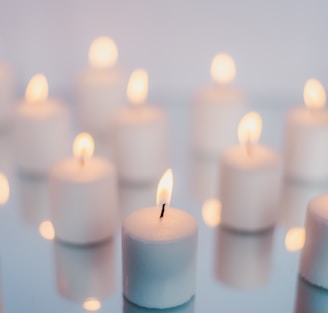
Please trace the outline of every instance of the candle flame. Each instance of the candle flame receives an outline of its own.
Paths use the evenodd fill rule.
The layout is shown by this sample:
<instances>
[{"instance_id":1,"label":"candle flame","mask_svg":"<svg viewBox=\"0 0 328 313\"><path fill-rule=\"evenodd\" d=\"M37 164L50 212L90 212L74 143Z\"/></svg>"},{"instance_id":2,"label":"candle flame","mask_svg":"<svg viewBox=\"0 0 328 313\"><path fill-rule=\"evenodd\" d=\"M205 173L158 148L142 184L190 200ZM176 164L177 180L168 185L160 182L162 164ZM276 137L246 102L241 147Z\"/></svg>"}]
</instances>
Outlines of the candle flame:
<instances>
[{"instance_id":1,"label":"candle flame","mask_svg":"<svg viewBox=\"0 0 328 313\"><path fill-rule=\"evenodd\" d=\"M4 174L0 173L0 205L4 205L8 202L10 194L10 188L9 183L7 178Z\"/></svg>"},{"instance_id":2,"label":"candle flame","mask_svg":"<svg viewBox=\"0 0 328 313\"><path fill-rule=\"evenodd\" d=\"M310 108L322 108L325 106L326 100L326 95L325 90L323 86L318 80L314 79L310 79L308 80L307 80L305 85L304 88L304 101L306 106Z\"/></svg>"},{"instance_id":3,"label":"candle flame","mask_svg":"<svg viewBox=\"0 0 328 313\"><path fill-rule=\"evenodd\" d=\"M241 119L241 120L238 126L238 134L239 142L242 144L252 144L258 142L259 139L261 134L262 128L262 120L260 115L256 112L251 112L247 114Z\"/></svg>"},{"instance_id":4,"label":"candle flame","mask_svg":"<svg viewBox=\"0 0 328 313\"><path fill-rule=\"evenodd\" d=\"M47 239L48 240L54 240L55 236L55 231L52 222L48 220L44 220L46 221L41 222L39 226L39 232L43 238Z\"/></svg>"},{"instance_id":5,"label":"candle flame","mask_svg":"<svg viewBox=\"0 0 328 313\"><path fill-rule=\"evenodd\" d=\"M221 202L216 199L210 199L206 201L205 201L202 207L202 216L204 221L207 226L211 227L215 227L219 225L221 220Z\"/></svg>"},{"instance_id":6,"label":"candle flame","mask_svg":"<svg viewBox=\"0 0 328 313\"><path fill-rule=\"evenodd\" d=\"M167 169L161 178L158 184L157 191L157 195L156 200L157 206L160 206L164 204L167 206L170 204L173 186L173 174L172 169Z\"/></svg>"},{"instance_id":7,"label":"candle flame","mask_svg":"<svg viewBox=\"0 0 328 313\"><path fill-rule=\"evenodd\" d=\"M92 66L101 68L105 67L109 67L112 66L117 63L118 57L118 51L117 47L115 43L111 38L107 37L97 37L92 43L89 49L89 62Z\"/></svg>"},{"instance_id":8,"label":"candle flame","mask_svg":"<svg viewBox=\"0 0 328 313\"><path fill-rule=\"evenodd\" d=\"M88 311L93 311L91 312L98 311L101 307L101 302L96 298L87 298L83 303L83 308Z\"/></svg>"},{"instance_id":9,"label":"candle flame","mask_svg":"<svg viewBox=\"0 0 328 313\"><path fill-rule=\"evenodd\" d=\"M32 77L27 86L25 93L25 99L30 103L40 102L45 101L48 97L48 85L47 78L42 74L37 74Z\"/></svg>"},{"instance_id":10,"label":"candle flame","mask_svg":"<svg viewBox=\"0 0 328 313\"><path fill-rule=\"evenodd\" d=\"M285 245L286 249L290 252L294 252L300 250L304 247L306 237L306 233L304 228L291 228L287 233L285 237Z\"/></svg>"},{"instance_id":11,"label":"candle flame","mask_svg":"<svg viewBox=\"0 0 328 313\"><path fill-rule=\"evenodd\" d=\"M136 69L131 75L128 83L127 92L127 96L130 102L135 105L138 105L142 103L146 100L148 93L148 74L146 70L142 69Z\"/></svg>"},{"instance_id":12,"label":"candle flame","mask_svg":"<svg viewBox=\"0 0 328 313\"><path fill-rule=\"evenodd\" d=\"M79 133L81 134L77 135L73 143L73 155L78 158L81 159L91 158L93 156L95 145L94 146L94 141L91 135L87 133Z\"/></svg>"},{"instance_id":13,"label":"candle flame","mask_svg":"<svg viewBox=\"0 0 328 313\"><path fill-rule=\"evenodd\" d=\"M214 81L218 82L219 83L226 84L231 82L234 80L236 73L236 68L235 63L233 59L230 55L224 53L220 53L215 56L212 61L211 66L211 75Z\"/></svg>"}]
</instances>

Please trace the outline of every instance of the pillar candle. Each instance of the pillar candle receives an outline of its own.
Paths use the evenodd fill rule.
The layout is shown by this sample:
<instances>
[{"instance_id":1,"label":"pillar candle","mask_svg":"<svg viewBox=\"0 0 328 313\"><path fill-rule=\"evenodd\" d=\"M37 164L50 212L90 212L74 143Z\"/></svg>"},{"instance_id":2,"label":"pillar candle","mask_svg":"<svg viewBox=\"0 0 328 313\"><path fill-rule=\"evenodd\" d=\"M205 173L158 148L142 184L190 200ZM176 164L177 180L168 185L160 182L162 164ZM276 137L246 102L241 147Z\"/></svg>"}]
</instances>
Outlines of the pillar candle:
<instances>
[{"instance_id":1,"label":"pillar candle","mask_svg":"<svg viewBox=\"0 0 328 313\"><path fill-rule=\"evenodd\" d=\"M190 300L195 292L196 262L197 231L198 227L195 219L186 212L169 206L170 197L173 181L172 173L169 169L163 176L158 186L157 207L144 208L133 213L124 220L122 227L123 273L123 291L126 298L137 305L144 307L161 309L178 306Z\"/></svg>"},{"instance_id":2,"label":"pillar candle","mask_svg":"<svg viewBox=\"0 0 328 313\"><path fill-rule=\"evenodd\" d=\"M69 113L66 107L59 101L52 98L48 98L48 85L46 77L39 73L32 78L27 87L24 100L17 106L14 118L14 132L13 137L16 161L20 170L33 174L46 174L53 162L68 155L69 151L69 142L70 128Z\"/></svg>"},{"instance_id":3,"label":"pillar candle","mask_svg":"<svg viewBox=\"0 0 328 313\"><path fill-rule=\"evenodd\" d=\"M306 237L304 246L301 257L300 268L300 275L312 284L323 288L328 289L328 270L327 266L328 262L328 250L327 246L328 234L328 194L319 196L310 201L308 205L305 226Z\"/></svg>"},{"instance_id":4,"label":"pillar candle","mask_svg":"<svg viewBox=\"0 0 328 313\"><path fill-rule=\"evenodd\" d=\"M306 82L304 89L304 100L306 105L292 108L287 115L285 135L285 170L288 177L295 180L306 182L328 181L328 125L328 111L325 107L326 95L323 87L320 82L314 79L311 79Z\"/></svg>"},{"instance_id":5,"label":"pillar candle","mask_svg":"<svg viewBox=\"0 0 328 313\"><path fill-rule=\"evenodd\" d=\"M92 134L102 137L106 137L110 136L111 130L111 121L114 111L123 104L124 99L125 79L123 71L117 64L118 56L118 50L116 44L111 38L105 37L98 37L91 45L89 51L89 67L85 68L77 77L77 95L79 115L81 122L83 128Z\"/></svg>"},{"instance_id":6,"label":"pillar candle","mask_svg":"<svg viewBox=\"0 0 328 313\"><path fill-rule=\"evenodd\" d=\"M49 178L51 215L57 239L74 244L90 244L103 241L112 236L117 228L119 223L117 207L117 198L116 171L114 165L105 159L98 157L92 157L94 146L92 138L89 134L82 133L74 140L73 150L75 157L67 158L61 160L55 163L51 168Z\"/></svg>"},{"instance_id":7,"label":"pillar candle","mask_svg":"<svg viewBox=\"0 0 328 313\"><path fill-rule=\"evenodd\" d=\"M256 112L250 112L241 121L238 128L238 133L241 144L230 147L223 152L220 159L220 174L219 195L222 205L222 224L233 229L250 232L263 230L273 226L278 218L281 178L281 164L279 155L269 147L263 145L257 144L261 131L261 118Z\"/></svg>"},{"instance_id":8,"label":"pillar candle","mask_svg":"<svg viewBox=\"0 0 328 313\"><path fill-rule=\"evenodd\" d=\"M145 70L137 69L132 74L128 84L127 93L130 103L131 104L117 111L114 122L115 131L114 138L114 150L116 163L118 167L119 176L122 181L135 183L142 182L157 181L167 165L168 143L168 129L166 112L162 109L154 105L149 105L145 103L148 91L148 75Z\"/></svg>"},{"instance_id":9,"label":"pillar candle","mask_svg":"<svg viewBox=\"0 0 328 313\"><path fill-rule=\"evenodd\" d=\"M12 117L14 101L14 76L12 68L6 63L0 61L0 129L4 129L9 126Z\"/></svg>"},{"instance_id":10,"label":"pillar candle","mask_svg":"<svg viewBox=\"0 0 328 313\"><path fill-rule=\"evenodd\" d=\"M221 153L223 149L237 143L236 129L239 121L245 110L244 106L246 101L243 92L232 84L236 71L235 64L231 56L224 54L217 54L213 60L211 66L211 74L213 79L212 83L200 89L195 95L193 107L192 134L192 145L194 150L199 154L203 156L216 158Z\"/></svg>"}]
</instances>

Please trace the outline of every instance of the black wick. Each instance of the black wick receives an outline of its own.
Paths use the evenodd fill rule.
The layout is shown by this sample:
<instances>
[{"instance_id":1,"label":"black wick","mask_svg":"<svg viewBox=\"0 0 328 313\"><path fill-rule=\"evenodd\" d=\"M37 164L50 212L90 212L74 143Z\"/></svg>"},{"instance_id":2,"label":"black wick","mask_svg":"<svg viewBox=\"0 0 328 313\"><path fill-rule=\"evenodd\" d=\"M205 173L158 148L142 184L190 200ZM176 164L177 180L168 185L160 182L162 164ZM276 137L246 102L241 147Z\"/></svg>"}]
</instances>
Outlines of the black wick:
<instances>
[{"instance_id":1,"label":"black wick","mask_svg":"<svg viewBox=\"0 0 328 313\"><path fill-rule=\"evenodd\" d=\"M162 205L161 216L160 214L160 219L163 218L165 209L165 203L163 203Z\"/></svg>"}]
</instances>

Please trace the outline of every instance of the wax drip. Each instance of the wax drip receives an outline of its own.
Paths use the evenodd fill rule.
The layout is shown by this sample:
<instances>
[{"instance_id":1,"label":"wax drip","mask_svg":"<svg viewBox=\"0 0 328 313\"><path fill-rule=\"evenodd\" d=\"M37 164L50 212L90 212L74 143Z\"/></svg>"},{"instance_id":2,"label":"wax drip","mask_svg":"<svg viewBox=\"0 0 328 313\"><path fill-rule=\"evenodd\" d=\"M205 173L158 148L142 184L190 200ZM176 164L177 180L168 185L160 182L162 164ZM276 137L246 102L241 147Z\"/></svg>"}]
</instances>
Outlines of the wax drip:
<instances>
[{"instance_id":1,"label":"wax drip","mask_svg":"<svg viewBox=\"0 0 328 313\"><path fill-rule=\"evenodd\" d=\"M165 207L165 203L163 203L161 212L160 219L162 219L164 215Z\"/></svg>"}]
</instances>

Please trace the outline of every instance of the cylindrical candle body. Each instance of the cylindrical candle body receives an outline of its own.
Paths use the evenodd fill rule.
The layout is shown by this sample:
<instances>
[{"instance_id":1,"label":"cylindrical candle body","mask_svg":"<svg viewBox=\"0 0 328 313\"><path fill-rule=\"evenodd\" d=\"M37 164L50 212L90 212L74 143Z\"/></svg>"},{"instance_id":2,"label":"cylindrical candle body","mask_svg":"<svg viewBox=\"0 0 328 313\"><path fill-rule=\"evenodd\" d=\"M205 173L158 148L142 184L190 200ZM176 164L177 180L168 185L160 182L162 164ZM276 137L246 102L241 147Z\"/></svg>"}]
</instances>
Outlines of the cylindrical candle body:
<instances>
[{"instance_id":1,"label":"cylindrical candle body","mask_svg":"<svg viewBox=\"0 0 328 313\"><path fill-rule=\"evenodd\" d=\"M68 155L70 150L69 144L70 138L70 124L68 111L61 103L50 99L44 102L35 104L25 102L18 106L16 111L14 123L14 144L16 160L19 167L23 171L35 174L42 174L46 173L54 162Z\"/></svg>"},{"instance_id":2,"label":"cylindrical candle body","mask_svg":"<svg viewBox=\"0 0 328 313\"><path fill-rule=\"evenodd\" d=\"M10 124L13 110L14 94L14 77L13 72L9 65L5 63L0 61L0 130L7 127Z\"/></svg>"},{"instance_id":3,"label":"cylindrical candle body","mask_svg":"<svg viewBox=\"0 0 328 313\"><path fill-rule=\"evenodd\" d=\"M200 90L196 95L193 108L192 141L193 149L200 154L209 157L216 157L227 147L237 143L238 141L236 130L239 122L245 111L245 97L239 90L230 86L223 87L216 84L214 84Z\"/></svg>"},{"instance_id":4,"label":"cylindrical candle body","mask_svg":"<svg viewBox=\"0 0 328 313\"><path fill-rule=\"evenodd\" d=\"M274 225L278 216L281 180L281 163L278 154L268 147L260 145L253 145L248 155L244 146L238 145L229 148L222 153L220 161L220 174L219 195L222 205L222 224L230 228L243 231L258 231L266 229Z\"/></svg>"},{"instance_id":5,"label":"cylindrical candle body","mask_svg":"<svg viewBox=\"0 0 328 313\"><path fill-rule=\"evenodd\" d=\"M168 144L168 133L167 118L165 112L158 107L145 105L140 105L140 107L127 107L118 111L115 120L115 128L114 151L120 179L129 182L144 182L157 181L167 166Z\"/></svg>"},{"instance_id":6,"label":"cylindrical candle body","mask_svg":"<svg viewBox=\"0 0 328 313\"><path fill-rule=\"evenodd\" d=\"M94 68L90 67L81 72L78 78L77 85L77 90L78 106L80 119L83 129L91 133L91 134L103 137L107 137L111 135L112 119L114 112L124 103L126 86L124 75L121 69L117 67L111 68Z\"/></svg>"},{"instance_id":7,"label":"cylindrical candle body","mask_svg":"<svg viewBox=\"0 0 328 313\"><path fill-rule=\"evenodd\" d=\"M296 180L305 181L328 181L328 123L328 110L324 109L318 110L312 109L312 110L305 107L295 107L287 114L285 145L285 169L287 176Z\"/></svg>"},{"instance_id":8,"label":"cylindrical candle body","mask_svg":"<svg viewBox=\"0 0 328 313\"><path fill-rule=\"evenodd\" d=\"M234 288L245 289L250 289L257 288L265 284L269 279L271 267L273 230L259 234L244 234L220 228L218 232L218 239L216 249L216 263L215 270L216 278L225 284Z\"/></svg>"},{"instance_id":9,"label":"cylindrical candle body","mask_svg":"<svg viewBox=\"0 0 328 313\"><path fill-rule=\"evenodd\" d=\"M312 284L328 289L328 249L327 245L328 237L328 195L322 195L309 202L307 212L306 220L305 224L306 236L305 244L302 253L300 267L300 275Z\"/></svg>"},{"instance_id":10,"label":"cylindrical candle body","mask_svg":"<svg viewBox=\"0 0 328 313\"><path fill-rule=\"evenodd\" d=\"M79 160L74 158L70 158L59 161L50 169L50 184L51 210L51 215L57 239L74 244L89 244L103 241L113 235L119 224L117 198L116 172L113 166L103 158L94 157L86 160L84 164L80 164Z\"/></svg>"},{"instance_id":11,"label":"cylindrical candle body","mask_svg":"<svg viewBox=\"0 0 328 313\"><path fill-rule=\"evenodd\" d=\"M197 222L192 216L185 212L174 208L166 208L164 217L160 219L161 208L154 207L142 209L131 214L124 220L122 228L123 268L123 289L125 297L135 304L145 307L152 308L166 308L178 306L190 300L194 294L195 290L197 238Z\"/></svg>"}]
</instances>

